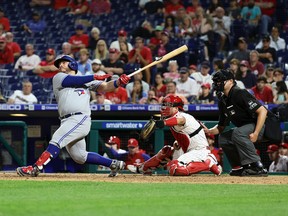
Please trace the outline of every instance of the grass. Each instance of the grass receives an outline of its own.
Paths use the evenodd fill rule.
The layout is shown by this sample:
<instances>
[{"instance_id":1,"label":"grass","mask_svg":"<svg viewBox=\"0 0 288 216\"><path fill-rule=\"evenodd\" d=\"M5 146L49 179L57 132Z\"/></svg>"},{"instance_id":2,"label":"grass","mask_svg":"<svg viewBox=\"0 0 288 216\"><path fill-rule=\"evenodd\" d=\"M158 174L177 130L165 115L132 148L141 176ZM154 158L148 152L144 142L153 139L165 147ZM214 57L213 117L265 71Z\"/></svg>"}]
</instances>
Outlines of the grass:
<instances>
[{"instance_id":1,"label":"grass","mask_svg":"<svg viewBox=\"0 0 288 216\"><path fill-rule=\"evenodd\" d=\"M207 216L212 215L231 216L243 215L247 216L268 215L270 216L287 214L288 189L287 185L217 185L213 184L209 185L200 184L158 183L145 184L131 183L77 182L35 181L10 181L2 180L0 183L0 216L20 216L24 215L35 216L52 216L56 215L67 216L77 216L108 215L119 216L123 215L128 216L156 215L175 216L188 215Z\"/></svg>"}]
</instances>

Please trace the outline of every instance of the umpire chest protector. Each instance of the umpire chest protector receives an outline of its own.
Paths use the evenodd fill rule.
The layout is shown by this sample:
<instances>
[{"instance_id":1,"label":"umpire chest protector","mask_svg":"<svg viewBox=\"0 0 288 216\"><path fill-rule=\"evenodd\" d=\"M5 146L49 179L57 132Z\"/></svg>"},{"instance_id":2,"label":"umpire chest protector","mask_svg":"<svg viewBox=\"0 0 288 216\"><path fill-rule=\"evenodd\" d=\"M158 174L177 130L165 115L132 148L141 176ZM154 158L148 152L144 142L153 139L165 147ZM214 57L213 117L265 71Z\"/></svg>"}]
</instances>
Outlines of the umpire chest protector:
<instances>
[{"instance_id":1,"label":"umpire chest protector","mask_svg":"<svg viewBox=\"0 0 288 216\"><path fill-rule=\"evenodd\" d=\"M224 96L219 100L219 105L218 103L220 115L219 124L220 125L226 125L230 120L235 126L239 127L250 123L256 123L257 121L257 117L256 110L263 105L251 95L247 90L238 88L237 86L233 86L230 91L228 97Z\"/></svg>"}]
</instances>

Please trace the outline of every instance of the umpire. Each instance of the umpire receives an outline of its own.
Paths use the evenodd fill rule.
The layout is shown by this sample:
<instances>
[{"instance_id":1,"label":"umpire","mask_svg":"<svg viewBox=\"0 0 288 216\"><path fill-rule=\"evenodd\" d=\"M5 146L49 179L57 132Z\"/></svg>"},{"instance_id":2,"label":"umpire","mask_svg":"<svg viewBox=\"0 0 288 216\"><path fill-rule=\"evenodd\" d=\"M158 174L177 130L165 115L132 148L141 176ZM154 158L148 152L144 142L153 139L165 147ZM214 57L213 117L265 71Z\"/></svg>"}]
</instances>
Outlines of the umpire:
<instances>
[{"instance_id":1,"label":"umpire","mask_svg":"<svg viewBox=\"0 0 288 216\"><path fill-rule=\"evenodd\" d=\"M230 172L230 176L268 176L267 170L263 168L263 165L260 158L257 154L254 144L257 140L261 140L263 137L265 125L264 125L267 114L267 109L250 94L247 90L238 88L233 75L229 70L220 70L213 75L213 86L219 100L218 106L219 108L219 121L217 125L210 129L206 128L204 129L206 133L215 134L213 135L220 134L218 139L219 143L227 157L232 168ZM230 130L223 132L225 128L231 121L236 127Z\"/></svg>"}]
</instances>

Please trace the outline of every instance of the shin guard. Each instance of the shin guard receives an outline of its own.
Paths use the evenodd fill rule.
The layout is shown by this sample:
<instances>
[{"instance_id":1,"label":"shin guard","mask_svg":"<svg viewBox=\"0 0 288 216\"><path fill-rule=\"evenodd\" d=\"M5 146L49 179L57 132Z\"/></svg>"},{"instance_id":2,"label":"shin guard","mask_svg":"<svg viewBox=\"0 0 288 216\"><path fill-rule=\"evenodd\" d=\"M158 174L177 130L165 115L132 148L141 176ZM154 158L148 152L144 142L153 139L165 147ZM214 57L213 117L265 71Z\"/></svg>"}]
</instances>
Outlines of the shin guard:
<instances>
[{"instance_id":1,"label":"shin guard","mask_svg":"<svg viewBox=\"0 0 288 216\"><path fill-rule=\"evenodd\" d=\"M190 175L189 171L185 165L181 165L178 160L174 160L170 161L167 165L167 168L169 172L169 175L172 176L186 176Z\"/></svg>"},{"instance_id":2,"label":"shin guard","mask_svg":"<svg viewBox=\"0 0 288 216\"><path fill-rule=\"evenodd\" d=\"M209 166L206 163L202 162L190 162L187 166L187 168L189 172L190 175L193 174L201 172L201 171L205 171L209 170Z\"/></svg>"},{"instance_id":3,"label":"shin guard","mask_svg":"<svg viewBox=\"0 0 288 216\"><path fill-rule=\"evenodd\" d=\"M37 166L39 170L42 170L44 165L48 164L50 161L52 157L52 156L48 151L44 151L38 159L35 164Z\"/></svg>"}]
</instances>

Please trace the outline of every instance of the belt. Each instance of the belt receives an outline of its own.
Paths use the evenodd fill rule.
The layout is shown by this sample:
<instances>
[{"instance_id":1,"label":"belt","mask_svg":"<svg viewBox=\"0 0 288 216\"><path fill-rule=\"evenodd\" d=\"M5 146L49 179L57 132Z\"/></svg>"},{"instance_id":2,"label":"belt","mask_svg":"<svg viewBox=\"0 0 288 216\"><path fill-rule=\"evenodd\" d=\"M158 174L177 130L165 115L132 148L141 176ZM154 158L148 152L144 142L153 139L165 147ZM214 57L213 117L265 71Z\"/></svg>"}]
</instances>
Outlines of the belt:
<instances>
[{"instance_id":1,"label":"belt","mask_svg":"<svg viewBox=\"0 0 288 216\"><path fill-rule=\"evenodd\" d=\"M83 113L81 112L74 112L76 113L71 113L58 118L60 119L61 120L62 120L70 117L74 115L80 115Z\"/></svg>"},{"instance_id":2,"label":"belt","mask_svg":"<svg viewBox=\"0 0 288 216\"><path fill-rule=\"evenodd\" d=\"M202 128L201 124L198 129L193 132L194 133L189 134L190 139L191 138L200 132Z\"/></svg>"}]
</instances>

